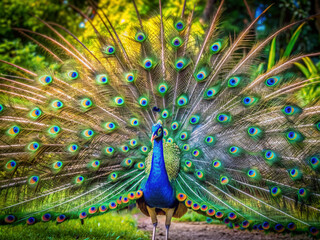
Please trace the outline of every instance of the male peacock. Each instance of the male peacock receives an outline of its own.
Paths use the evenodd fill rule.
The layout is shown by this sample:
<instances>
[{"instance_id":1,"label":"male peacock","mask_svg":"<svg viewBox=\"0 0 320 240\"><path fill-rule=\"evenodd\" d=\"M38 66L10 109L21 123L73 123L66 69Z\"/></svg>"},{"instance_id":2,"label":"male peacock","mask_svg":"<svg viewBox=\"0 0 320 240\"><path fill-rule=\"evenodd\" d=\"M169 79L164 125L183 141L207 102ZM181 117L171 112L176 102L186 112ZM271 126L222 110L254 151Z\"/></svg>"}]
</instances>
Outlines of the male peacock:
<instances>
[{"instance_id":1,"label":"male peacock","mask_svg":"<svg viewBox=\"0 0 320 240\"><path fill-rule=\"evenodd\" d=\"M39 222L55 221L61 223L72 218L85 219L111 210L124 208L136 202L143 213L151 217L154 227L153 240L157 224L157 215L166 214L167 239L172 216L181 217L188 208L212 218L219 219L232 229L301 233L306 232L314 237L319 235L320 194L318 173L320 168L320 104L318 98L306 106L300 106L296 93L306 86L320 83L319 78L301 79L291 75L288 69L296 62L303 58L316 56L320 53L291 56L287 55L253 78L253 66L261 61L261 52L277 36L305 21L298 21L283 27L261 41L255 42L252 36L254 26L267 9L250 24L233 40L218 25L223 3L222 0L204 34L192 27L197 23L192 10L186 17L184 4L181 15L163 15L159 0L159 15L146 20L141 19L137 6L133 0L133 6L137 15L130 32L117 33L104 11L97 8L96 14L106 31L98 31L91 19L78 10L89 21L97 36L96 41L87 47L77 37L62 26L40 20L56 35L56 39L27 29L15 29L38 44L62 66L59 70L39 70L35 72L5 61L0 61L10 67L10 74L3 73L0 77L1 161L0 191L1 224L35 224ZM68 34L74 40L67 40L62 33Z\"/></svg>"}]
</instances>

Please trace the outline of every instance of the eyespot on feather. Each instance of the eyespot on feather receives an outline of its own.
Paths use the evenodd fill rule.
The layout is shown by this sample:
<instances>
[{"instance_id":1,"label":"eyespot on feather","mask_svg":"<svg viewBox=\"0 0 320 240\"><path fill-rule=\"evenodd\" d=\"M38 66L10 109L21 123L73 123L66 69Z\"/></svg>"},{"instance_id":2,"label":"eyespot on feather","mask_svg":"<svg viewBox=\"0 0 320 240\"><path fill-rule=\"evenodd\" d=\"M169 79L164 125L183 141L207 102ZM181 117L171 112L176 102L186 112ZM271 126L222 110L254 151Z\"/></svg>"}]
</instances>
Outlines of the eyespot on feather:
<instances>
[{"instance_id":1,"label":"eyespot on feather","mask_svg":"<svg viewBox=\"0 0 320 240\"><path fill-rule=\"evenodd\" d=\"M9 160L5 165L5 169L8 171L13 171L17 166L17 164L15 160Z\"/></svg>"},{"instance_id":2,"label":"eyespot on feather","mask_svg":"<svg viewBox=\"0 0 320 240\"><path fill-rule=\"evenodd\" d=\"M140 97L139 100L139 105L142 107L147 107L149 102L149 99L145 97Z\"/></svg>"},{"instance_id":3,"label":"eyespot on feather","mask_svg":"<svg viewBox=\"0 0 320 240\"><path fill-rule=\"evenodd\" d=\"M166 92L167 94L168 88L168 84L164 82L159 84L157 89L159 94L162 96L165 96Z\"/></svg>"},{"instance_id":4,"label":"eyespot on feather","mask_svg":"<svg viewBox=\"0 0 320 240\"><path fill-rule=\"evenodd\" d=\"M132 73L128 73L126 74L125 75L125 81L129 83L131 83L135 81L136 79L135 75Z\"/></svg>"},{"instance_id":5,"label":"eyespot on feather","mask_svg":"<svg viewBox=\"0 0 320 240\"><path fill-rule=\"evenodd\" d=\"M185 21L179 20L175 22L174 25L175 29L180 32L181 31L183 31L185 29L186 25L184 22Z\"/></svg>"},{"instance_id":6,"label":"eyespot on feather","mask_svg":"<svg viewBox=\"0 0 320 240\"><path fill-rule=\"evenodd\" d=\"M67 74L69 80L74 80L78 78L79 76L78 72L76 71L69 71Z\"/></svg>"},{"instance_id":7,"label":"eyespot on feather","mask_svg":"<svg viewBox=\"0 0 320 240\"><path fill-rule=\"evenodd\" d=\"M278 76L274 76L272 77L271 77L265 80L265 85L268 87L274 87L280 83L281 78Z\"/></svg>"},{"instance_id":8,"label":"eyespot on feather","mask_svg":"<svg viewBox=\"0 0 320 240\"><path fill-rule=\"evenodd\" d=\"M183 40L178 36L176 37L175 37L171 40L171 44L174 48L178 48L183 44Z\"/></svg>"},{"instance_id":9,"label":"eyespot on feather","mask_svg":"<svg viewBox=\"0 0 320 240\"><path fill-rule=\"evenodd\" d=\"M39 77L39 81L42 85L47 86L45 85L49 85L51 84L53 80L51 76L47 75L42 75L44 76Z\"/></svg>"},{"instance_id":10,"label":"eyespot on feather","mask_svg":"<svg viewBox=\"0 0 320 240\"><path fill-rule=\"evenodd\" d=\"M39 149L40 145L38 142L34 141L35 142L32 142L27 145L27 149L32 152L35 152Z\"/></svg>"},{"instance_id":11,"label":"eyespot on feather","mask_svg":"<svg viewBox=\"0 0 320 240\"><path fill-rule=\"evenodd\" d=\"M75 183L78 185L82 184L84 182L85 178L84 177L80 175L81 176L77 176L75 179Z\"/></svg>"},{"instance_id":12,"label":"eyespot on feather","mask_svg":"<svg viewBox=\"0 0 320 240\"><path fill-rule=\"evenodd\" d=\"M217 41L215 42L210 46L210 50L212 54L216 54L220 52L222 48L222 45L221 41Z\"/></svg>"},{"instance_id":13,"label":"eyespot on feather","mask_svg":"<svg viewBox=\"0 0 320 240\"><path fill-rule=\"evenodd\" d=\"M176 100L176 104L177 102L178 107L183 107L187 105L189 101L189 100L186 94L184 94L180 95Z\"/></svg>"},{"instance_id":14,"label":"eyespot on feather","mask_svg":"<svg viewBox=\"0 0 320 240\"><path fill-rule=\"evenodd\" d=\"M108 45L110 46L106 46L104 52L105 54L109 55L113 55L115 53L115 49L114 46Z\"/></svg>"},{"instance_id":15,"label":"eyespot on feather","mask_svg":"<svg viewBox=\"0 0 320 240\"><path fill-rule=\"evenodd\" d=\"M97 84L102 85L108 84L108 78L106 74L101 74L96 76L96 80Z\"/></svg>"},{"instance_id":16,"label":"eyespot on feather","mask_svg":"<svg viewBox=\"0 0 320 240\"><path fill-rule=\"evenodd\" d=\"M7 130L7 134L12 137L14 137L18 135L20 131L20 127L19 127L16 125L15 125L11 127Z\"/></svg>"},{"instance_id":17,"label":"eyespot on feather","mask_svg":"<svg viewBox=\"0 0 320 240\"><path fill-rule=\"evenodd\" d=\"M29 116L33 119L35 120L39 118L41 116L42 112L40 108L36 107L34 108L29 112Z\"/></svg>"},{"instance_id":18,"label":"eyespot on feather","mask_svg":"<svg viewBox=\"0 0 320 240\"><path fill-rule=\"evenodd\" d=\"M46 222L51 220L51 214L50 213L47 213L43 214L41 218L43 222Z\"/></svg>"},{"instance_id":19,"label":"eyespot on feather","mask_svg":"<svg viewBox=\"0 0 320 240\"><path fill-rule=\"evenodd\" d=\"M135 36L135 39L136 41L141 43L145 41L147 37L146 34L145 34L142 32L137 32Z\"/></svg>"},{"instance_id":20,"label":"eyespot on feather","mask_svg":"<svg viewBox=\"0 0 320 240\"><path fill-rule=\"evenodd\" d=\"M64 105L62 101L58 100L54 100L51 104L51 105L54 109L58 109L57 110L62 108Z\"/></svg>"},{"instance_id":21,"label":"eyespot on feather","mask_svg":"<svg viewBox=\"0 0 320 240\"><path fill-rule=\"evenodd\" d=\"M114 98L114 103L117 105L115 106L120 106L124 105L125 102L123 98L119 96Z\"/></svg>"},{"instance_id":22,"label":"eyespot on feather","mask_svg":"<svg viewBox=\"0 0 320 240\"><path fill-rule=\"evenodd\" d=\"M222 124L227 124L231 122L232 118L230 114L226 113L219 113L216 118L217 121Z\"/></svg>"},{"instance_id":23,"label":"eyespot on feather","mask_svg":"<svg viewBox=\"0 0 320 240\"><path fill-rule=\"evenodd\" d=\"M238 87L241 81L241 78L239 77L231 77L228 81L228 86L229 88L233 88Z\"/></svg>"}]
</instances>

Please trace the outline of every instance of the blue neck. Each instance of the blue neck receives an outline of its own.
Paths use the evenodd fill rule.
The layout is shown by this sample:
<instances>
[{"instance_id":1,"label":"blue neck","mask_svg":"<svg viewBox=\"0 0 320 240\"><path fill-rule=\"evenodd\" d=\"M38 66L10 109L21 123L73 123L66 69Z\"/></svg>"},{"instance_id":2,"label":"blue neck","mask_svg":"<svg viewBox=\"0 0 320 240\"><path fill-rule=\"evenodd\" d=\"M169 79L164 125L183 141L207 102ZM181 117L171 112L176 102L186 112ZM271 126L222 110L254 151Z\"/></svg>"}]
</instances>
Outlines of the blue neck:
<instances>
[{"instance_id":1,"label":"blue neck","mask_svg":"<svg viewBox=\"0 0 320 240\"><path fill-rule=\"evenodd\" d=\"M153 153L151 165L151 169L150 174L148 180L152 180L153 178L157 177L157 175L161 176L162 180L168 183L169 183L168 176L166 171L163 153L163 144L162 139L159 141L155 140L154 143L153 149Z\"/></svg>"},{"instance_id":2,"label":"blue neck","mask_svg":"<svg viewBox=\"0 0 320 240\"><path fill-rule=\"evenodd\" d=\"M172 187L169 181L165 165L163 153L163 144L162 140L154 140L153 153L150 173L147 181L145 186L143 190L146 203L151 207L166 208L173 208L176 202L174 189Z\"/></svg>"}]
</instances>

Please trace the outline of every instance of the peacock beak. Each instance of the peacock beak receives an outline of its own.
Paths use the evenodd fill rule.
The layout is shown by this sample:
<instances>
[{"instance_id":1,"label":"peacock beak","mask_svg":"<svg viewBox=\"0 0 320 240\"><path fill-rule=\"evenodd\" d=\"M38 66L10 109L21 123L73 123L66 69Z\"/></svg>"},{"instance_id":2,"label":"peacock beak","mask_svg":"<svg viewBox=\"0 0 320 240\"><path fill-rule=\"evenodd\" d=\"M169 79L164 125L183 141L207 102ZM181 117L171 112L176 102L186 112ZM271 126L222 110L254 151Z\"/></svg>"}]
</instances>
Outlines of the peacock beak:
<instances>
[{"instance_id":1,"label":"peacock beak","mask_svg":"<svg viewBox=\"0 0 320 240\"><path fill-rule=\"evenodd\" d=\"M157 136L153 133L151 137L151 142L153 142L153 141L156 137Z\"/></svg>"}]
</instances>

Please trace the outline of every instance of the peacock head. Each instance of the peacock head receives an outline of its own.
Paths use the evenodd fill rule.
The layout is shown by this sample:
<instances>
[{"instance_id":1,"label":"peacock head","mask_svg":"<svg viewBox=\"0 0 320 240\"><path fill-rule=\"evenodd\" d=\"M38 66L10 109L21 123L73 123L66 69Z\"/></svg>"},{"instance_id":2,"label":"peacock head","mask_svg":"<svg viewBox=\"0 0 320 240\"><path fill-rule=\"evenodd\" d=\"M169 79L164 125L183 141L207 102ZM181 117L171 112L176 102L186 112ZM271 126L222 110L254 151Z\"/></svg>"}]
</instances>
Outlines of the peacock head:
<instances>
[{"instance_id":1,"label":"peacock head","mask_svg":"<svg viewBox=\"0 0 320 240\"><path fill-rule=\"evenodd\" d=\"M151 141L152 143L154 139L155 140L160 141L163 137L163 132L162 123L160 119L156 124L152 126L152 134Z\"/></svg>"}]
</instances>

